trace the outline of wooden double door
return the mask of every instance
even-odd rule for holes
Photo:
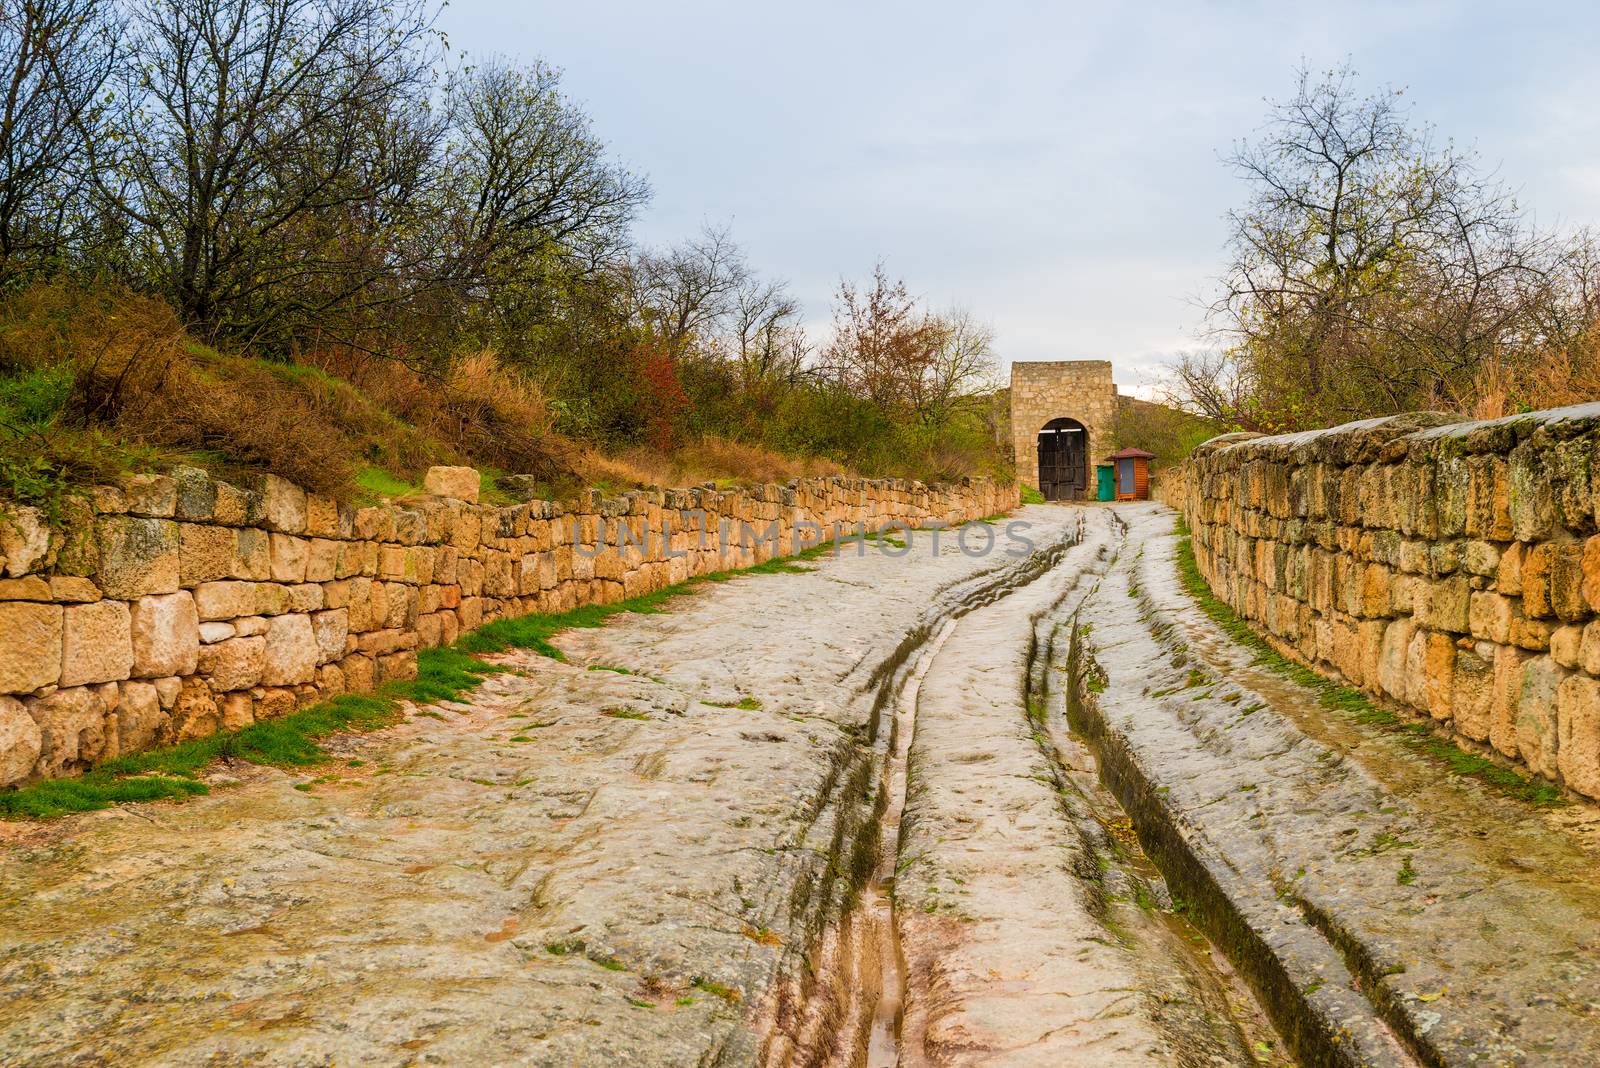
[[[1040,493],[1049,501],[1082,500],[1088,493],[1088,433],[1081,423],[1071,419],[1055,419],[1038,433],[1038,464]]]

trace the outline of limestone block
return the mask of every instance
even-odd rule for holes
[[[1388,624],[1383,635],[1379,657],[1377,680],[1383,691],[1399,701],[1407,701],[1408,650],[1415,630],[1412,620],[1401,618]]]
[[[205,683],[197,679],[185,680],[171,710],[171,728],[174,741],[180,742],[215,734],[220,724],[220,711],[212,691]]]
[[[1600,534],[1587,539],[1584,543],[1580,566],[1582,574],[1581,591],[1584,601],[1591,610],[1600,611]]]
[[[1514,601],[1491,591],[1477,591],[1470,594],[1469,611],[1469,632],[1475,637],[1489,640],[1499,644],[1509,643],[1514,615]]]
[[[293,483],[274,475],[265,476],[262,493],[265,525],[271,530],[284,533],[296,534],[305,532],[307,518],[307,500],[305,492]]]
[[[175,677],[152,680],[157,692],[161,707],[165,710],[171,710],[181,690],[182,679]]]
[[[255,585],[255,601],[254,614],[265,616],[279,615],[289,611],[290,603],[289,587],[273,582],[260,582]]]
[[[1557,700],[1558,690],[1570,673],[1560,667],[1549,656],[1536,656],[1524,665],[1516,712],[1516,728],[1517,750],[1523,761],[1534,771],[1552,777],[1558,774],[1558,754],[1559,742]]]
[[[248,691],[234,691],[223,694],[218,705],[221,725],[224,730],[237,730],[254,723],[254,699]]]
[[[97,528],[98,556],[97,585],[107,597],[130,600],[144,595],[175,592],[180,586],[178,525],[170,520],[124,515],[101,517]]]
[[[203,583],[194,589],[193,594],[199,618],[203,620],[220,620],[255,614],[256,596],[256,583],[243,581],[217,581]]]
[[[179,519],[197,521],[211,521],[215,512],[218,495],[218,486],[205,471],[190,466],[178,466],[171,471],[176,490],[174,515]]]
[[[1463,575],[1456,575],[1449,578],[1435,580],[1428,584],[1425,598],[1417,607],[1416,612],[1419,623],[1430,628],[1456,633],[1467,633],[1470,629],[1470,596],[1472,592],[1468,579]]]
[[[105,747],[105,730],[106,710],[102,699],[89,687],[74,687],[60,689],[43,698],[33,698],[24,703],[39,729],[41,747],[35,771],[43,777],[55,777],[67,770],[99,758]]]
[[[1571,669],[1575,669],[1581,666],[1581,642],[1584,628],[1575,624],[1569,624],[1555,629],[1550,636],[1549,649],[1551,657],[1561,666]]]
[[[255,693],[256,700],[254,714],[257,720],[278,718],[293,713],[297,707],[295,692],[291,689],[278,687],[264,689]]]
[[[7,505],[0,509],[0,563],[4,563],[4,573],[12,577],[20,577],[35,571],[46,570],[53,562],[54,539],[45,513],[36,508]]]
[[[309,544],[305,539],[281,533],[272,533],[271,538],[271,578],[275,581],[285,583],[301,583],[305,581],[309,554]]]
[[[1585,675],[1574,675],[1562,681],[1557,694],[1559,741],[1557,749],[1557,763],[1562,778],[1569,787],[1589,797],[1600,797],[1600,682]]]
[[[157,685],[146,680],[130,680],[119,684],[119,696],[115,715],[119,754],[126,754],[140,751],[158,744],[168,721]]]
[[[169,518],[175,514],[177,494],[177,485],[174,479],[165,475],[139,474],[126,476],[120,480],[120,487],[123,493],[127,512],[146,517]]]
[[[1424,690],[1426,711],[1436,720],[1449,720],[1452,715],[1452,701],[1456,660],[1458,651],[1454,638],[1447,633],[1435,632],[1428,635],[1425,663],[1426,679]]]
[[[1548,593],[1552,611],[1561,619],[1569,622],[1581,620],[1589,614],[1589,608],[1583,596],[1583,577],[1582,564],[1584,549],[1582,543],[1551,544],[1549,559]]]
[[[314,539],[308,543],[304,580],[310,582],[327,582],[335,579],[340,554],[341,542],[324,539]]]
[[[263,635],[230,638],[202,648],[199,653],[197,669],[218,692],[246,689],[260,684],[265,664],[266,639]]]
[[[417,676],[417,655],[415,651],[402,651],[379,657],[377,661],[377,677],[379,682],[414,680]]]
[[[198,624],[198,634],[200,642],[204,644],[212,644],[223,641],[234,636],[238,632],[232,623],[217,621],[209,621]]]
[[[265,635],[269,625],[269,621],[265,617],[253,616],[238,617],[232,621],[236,634],[242,637]]]
[[[306,500],[306,516],[305,529],[306,533],[323,538],[337,537],[340,532],[340,520],[338,503],[333,499],[322,494],[308,494]]]
[[[21,781],[31,774],[40,755],[42,746],[42,734],[39,726],[21,701],[12,697],[0,696],[0,786],[8,786]]]
[[[272,578],[271,540],[272,536],[268,531],[253,527],[237,529],[237,543],[230,578],[262,581]]]
[[[193,674],[196,669],[199,646],[199,620],[193,597],[187,590],[171,594],[147,596],[133,603],[131,615],[133,650],[133,676],[144,678]]]
[[[49,599],[62,603],[87,603],[97,601],[102,598],[101,590],[90,580],[82,577],[57,575],[49,579]]]
[[[1550,479],[1549,458],[1544,450],[1529,441],[1515,448],[1508,458],[1509,494],[1509,511],[1514,535],[1517,540],[1527,542],[1540,540],[1549,537],[1555,525],[1555,492]]]
[[[1463,569],[1470,574],[1482,576],[1493,576],[1499,567],[1500,550],[1494,543],[1483,541],[1468,541],[1463,548],[1461,561]]]
[[[1521,543],[1513,543],[1505,548],[1501,557],[1494,584],[1496,589],[1502,594],[1508,596],[1521,596],[1523,592],[1522,583],[1522,566],[1524,554],[1527,547]]]
[[[339,669],[343,674],[347,689],[351,692],[370,692],[375,686],[375,666],[372,660],[362,655],[352,653],[339,661]]]
[[[29,602],[0,602],[0,693],[16,694],[29,693],[41,687],[60,683],[63,647],[63,608],[59,605]]]
[[[319,648],[310,617],[302,613],[275,616],[270,622],[265,638],[265,660],[261,681],[268,686],[290,686],[311,681],[318,663]]]
[[[20,578],[0,579],[0,601],[29,601],[46,602],[56,600],[52,595],[51,584],[42,576],[27,576]]]
[[[317,660],[318,664],[326,664],[343,656],[350,630],[349,625],[349,611],[344,608],[320,611],[311,617],[318,653]]]
[[[1585,672],[1591,675],[1600,676],[1600,620],[1590,621],[1584,628],[1580,646],[1580,665]]]
[[[228,526],[241,527],[260,522],[264,512],[263,501],[259,493],[218,481],[215,485],[216,493],[212,517],[214,522]]]
[[[480,474],[475,468],[467,467],[434,466],[428,469],[424,477],[423,487],[427,493],[472,503],[478,503],[480,488]]]
[[[1455,653],[1450,698],[1450,707],[1455,729],[1468,738],[1485,743],[1489,738],[1493,711],[1494,647],[1492,643],[1482,642],[1469,649],[1460,649]]]
[[[202,583],[235,577],[235,562],[239,534],[234,528],[207,524],[178,523],[180,557],[179,561],[180,581],[184,587],[192,587]]]
[[[1522,589],[1522,611],[1525,616],[1532,619],[1544,618],[1552,614],[1549,583],[1551,560],[1551,545],[1542,543],[1528,546],[1524,554],[1521,573]]]
[[[130,677],[134,659],[131,632],[131,616],[128,605],[121,601],[106,600],[95,603],[71,606],[64,609],[61,685],[65,687],[118,681]]]

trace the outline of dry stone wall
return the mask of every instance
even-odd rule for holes
[[[619,601],[697,576],[790,554],[799,540],[901,524],[961,523],[1015,507],[1018,487],[978,479],[933,487],[912,481],[822,478],[728,490],[697,488],[604,496],[592,491],[572,503],[478,504],[479,473],[469,468],[434,468],[425,479],[426,496],[380,507],[352,508],[269,476],[260,490],[243,489],[182,467],[170,475],[138,476],[96,490],[53,529],[37,510],[12,508],[0,514],[0,786],[67,774],[126,753],[248,725],[338,693],[369,690],[385,680],[415,677],[418,650],[453,642],[459,634],[496,618]]]
[[[1230,435],[1208,442],[1164,481],[1163,496],[1189,520],[1198,567],[1216,593],[1273,642],[1319,670],[1448,725],[1460,738],[1482,744],[1586,796],[1600,796],[1600,403],[1483,422],[1463,422],[1430,412],[1357,422],[1323,431],[1273,437]]]

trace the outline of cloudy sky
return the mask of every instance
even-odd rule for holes
[[[1204,302],[1224,256],[1222,215],[1245,195],[1219,156],[1263,121],[1266,99],[1289,95],[1298,62],[1326,68],[1350,58],[1367,86],[1403,86],[1417,118],[1479,151],[1546,224],[1600,224],[1600,4],[1426,3],[1141,3],[803,2],[452,0],[440,22],[456,52],[542,58],[563,69],[565,88],[586,108],[618,157],[648,176],[656,194],[637,231],[646,243],[671,243],[707,224],[728,224],[759,270],[786,279],[820,328],[839,277],[864,277],[878,258],[934,305],[963,304],[994,324],[1004,359],[1110,358],[1124,390],[1147,386],[1170,354],[1195,343]]]

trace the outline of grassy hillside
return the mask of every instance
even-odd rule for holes
[[[267,471],[342,499],[362,502],[414,492],[424,469],[433,464],[472,464],[490,473],[534,474],[546,495],[557,496],[589,484],[613,489],[719,481],[762,481],[849,470],[846,465],[813,457],[791,456],[706,433],[669,450],[580,440],[557,427],[557,415],[539,388],[486,351],[465,354],[433,374],[387,359],[339,360],[308,355],[293,363],[219,351],[191,338],[165,303],[112,290],[57,284],[31,287],[0,300],[0,496],[55,509],[65,491],[131,470],[152,470],[187,462],[240,481]]]

